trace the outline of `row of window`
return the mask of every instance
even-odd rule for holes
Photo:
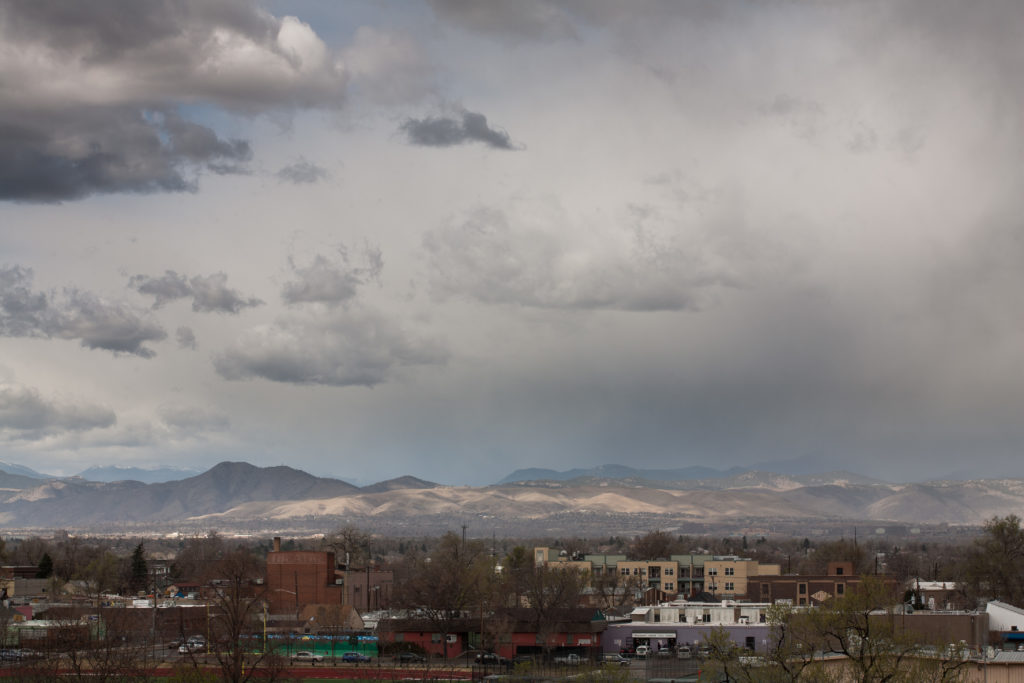
[[[729,576],[735,576],[735,567],[724,567],[724,575]],[[718,567],[708,567],[708,574],[711,576],[716,576],[718,573]]]

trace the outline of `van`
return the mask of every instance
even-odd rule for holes
[[[688,659],[692,658],[692,652],[691,647],[684,645],[678,647],[677,654],[677,659]]]
[[[649,646],[645,645],[641,645],[636,647],[635,653],[635,657],[638,658],[643,659],[647,657],[650,651]]]

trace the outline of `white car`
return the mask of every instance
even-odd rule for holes
[[[301,662],[321,662],[324,660],[324,656],[310,651],[298,651],[290,658],[294,661]]]

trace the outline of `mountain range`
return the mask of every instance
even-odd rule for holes
[[[205,472],[181,480],[147,484],[139,481],[95,482],[76,477],[44,480],[0,471],[0,523],[7,529],[53,529],[182,531],[208,529],[323,531],[346,523],[393,535],[433,533],[467,523],[478,531],[506,535],[541,535],[550,534],[603,535],[661,528],[680,531],[728,527],[774,529],[858,523],[870,525],[974,525],[1024,508],[1024,480],[1015,479],[892,484],[842,472],[798,476],[752,471],[726,474],[712,470],[706,479],[680,479],[681,474],[695,474],[693,467],[680,470],[641,470],[617,466],[575,471],[573,479],[547,470],[520,471],[498,484],[480,487],[444,486],[412,477],[402,477],[364,487],[282,466],[264,468],[241,462],[223,462]]]

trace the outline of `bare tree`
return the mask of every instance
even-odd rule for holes
[[[408,558],[400,572],[405,575],[400,588],[401,602],[411,607],[416,607],[442,637],[444,658],[448,660],[448,638],[457,623],[465,619],[471,610],[479,605],[483,578],[490,570],[483,544],[478,541],[463,542],[453,533],[449,532],[442,537],[437,547],[429,557],[415,556]]]
[[[637,560],[654,560],[662,558],[667,558],[676,550],[677,540],[668,532],[660,530],[655,530],[634,539],[629,552],[630,559]]]
[[[546,652],[551,648],[550,637],[558,632],[568,610],[578,607],[583,590],[587,584],[589,574],[572,568],[535,567],[530,574],[526,594],[531,623],[537,634],[538,641]]]
[[[335,553],[336,560],[348,563],[352,565],[358,565],[364,560],[369,561],[369,547],[371,536],[353,526],[344,526],[326,535],[321,544],[323,549],[331,551]]]
[[[245,683],[251,680],[276,680],[284,669],[284,662],[275,653],[263,651],[260,635],[262,627],[260,619],[263,608],[261,589],[254,581],[260,574],[260,564],[250,550],[240,547],[224,554],[216,563],[212,571],[215,594],[209,602],[209,648],[218,665],[222,680],[232,683]],[[198,668],[195,653],[189,653],[193,660],[193,668]]]

